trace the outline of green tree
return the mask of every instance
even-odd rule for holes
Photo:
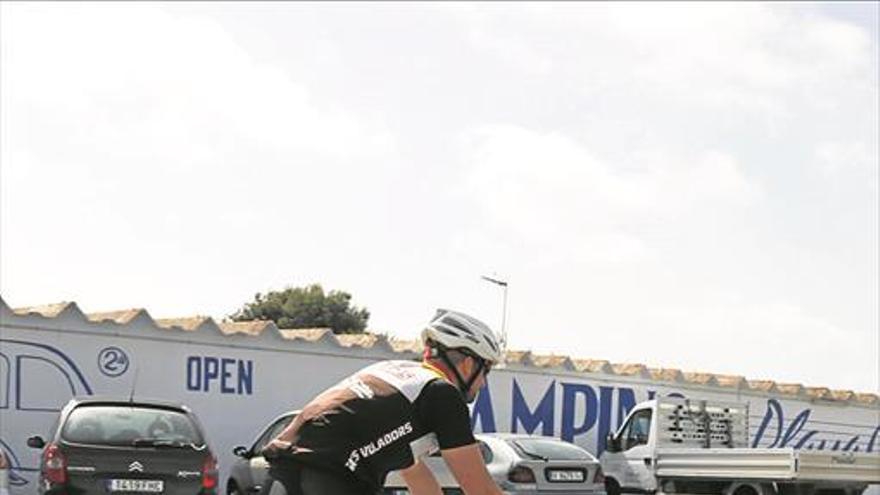
[[[370,315],[366,308],[358,308],[351,305],[351,295],[341,291],[331,291],[325,294],[324,290],[320,284],[313,284],[305,287],[289,287],[282,291],[271,291],[265,294],[257,293],[253,302],[247,303],[229,318],[236,321],[271,320],[280,328],[286,329],[307,328],[331,328],[335,334],[363,333]]]

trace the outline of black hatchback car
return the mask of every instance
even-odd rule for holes
[[[40,471],[39,494],[108,495],[134,493],[138,494],[215,495],[218,481],[217,461],[207,444],[201,427],[195,415],[185,406],[154,400],[132,400],[90,397],[72,399],[63,409],[48,441],[37,435],[27,440],[30,447],[43,449]]]

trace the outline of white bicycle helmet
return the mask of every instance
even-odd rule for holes
[[[502,352],[496,335],[486,324],[477,319],[460,312],[444,309],[438,309],[435,315],[422,333],[422,339],[426,344],[429,339],[449,349],[466,349],[492,365],[499,363],[502,357]]]

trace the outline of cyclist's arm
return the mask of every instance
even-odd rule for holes
[[[450,470],[466,495],[498,495],[502,493],[488,473],[479,446],[472,432],[468,408],[457,388],[447,382],[438,380],[426,386],[419,398],[420,415],[426,425],[435,433],[441,454]]]
[[[467,495],[502,495],[501,491],[486,469],[479,445],[477,443],[445,450],[441,450],[441,454],[463,491]]]
[[[420,461],[415,463],[410,467],[400,471],[401,474],[408,487],[411,494],[416,495],[442,495],[442,490],[429,468]]]

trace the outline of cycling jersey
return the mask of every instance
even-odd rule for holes
[[[289,457],[303,464],[334,471],[345,477],[351,477],[375,492],[381,487],[388,472],[409,467],[418,459],[441,449],[449,449],[475,443],[467,407],[462,395],[456,387],[445,380],[439,371],[427,364],[405,361],[384,361],[365,368],[322,393],[304,408],[294,421],[294,447]]]

